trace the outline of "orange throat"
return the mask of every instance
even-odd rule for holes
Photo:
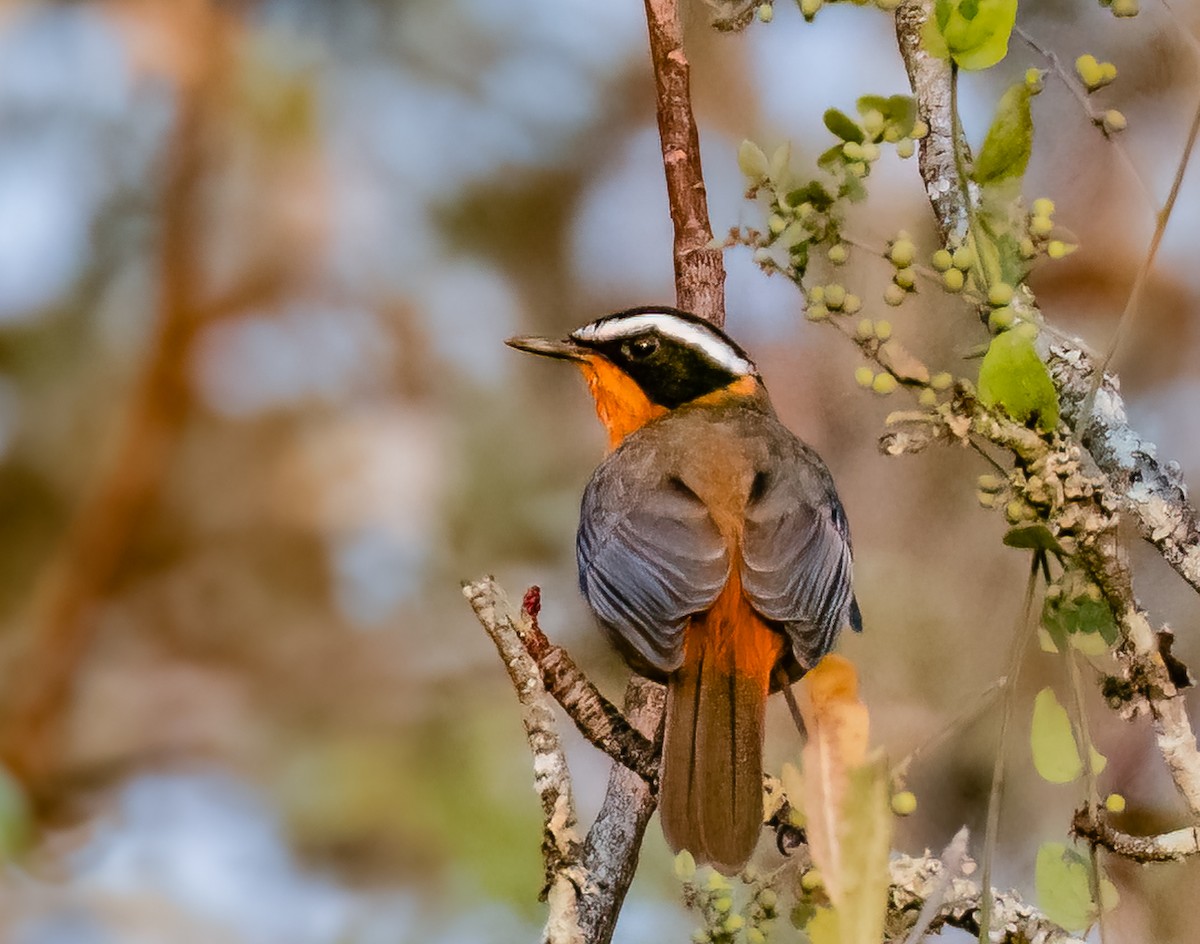
[[[595,355],[579,364],[595,403],[597,414],[608,433],[610,448],[615,449],[627,436],[655,418],[666,414],[666,408],[652,403],[634,380],[604,357]]]

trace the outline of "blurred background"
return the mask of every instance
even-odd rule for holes
[[[520,942],[539,933],[539,813],[517,704],[499,661],[459,593],[459,581],[492,571],[512,595],[543,587],[542,626],[617,699],[627,673],[597,637],[575,589],[573,543],[579,494],[605,443],[575,372],[519,356],[501,342],[516,332],[560,333],[622,306],[673,301],[670,239],[641,3],[574,0],[102,0],[6,3],[0,6],[0,750],[9,763],[0,793],[0,941],[19,944]],[[1004,522],[975,503],[978,455],[941,450],[897,461],[876,451],[883,417],[909,403],[855,387],[856,351],[836,333],[804,321],[797,291],[728,252],[729,331],[754,354],[786,422],[821,451],[836,476],[853,528],[865,632],[841,647],[859,666],[877,740],[896,759],[942,729],[1001,673],[1020,608],[1027,559],[1000,544]],[[1025,196],[1051,196],[1083,249],[1034,273],[1033,285],[1053,322],[1102,350],[1108,343],[1178,162],[1200,85],[1199,5],[1145,0],[1138,18],[1119,21],[1093,0],[1023,3],[1020,24],[1068,67],[1084,51],[1117,63],[1121,77],[1094,104],[1126,113],[1128,167],[1054,75],[1033,105],[1038,132]],[[887,14],[839,3],[807,25],[790,2],[740,36],[715,34],[701,3],[687,3],[689,51],[714,230],[761,223],[761,210],[743,200],[736,144],[793,141],[795,166],[806,169],[830,143],[819,116],[864,94],[908,91]],[[1186,180],[1140,315],[1118,359],[1133,423],[1200,485],[1199,171]],[[997,877],[1030,895],[1037,844],[1064,836],[1081,788],[1040,782],[1025,746],[1033,691],[1065,678],[1058,658],[1035,650],[1023,668]],[[981,837],[998,724],[994,708],[917,764],[912,782],[921,806],[898,826],[900,849],[941,848],[963,822]],[[891,267],[859,249],[836,277],[816,264],[813,279],[846,283],[934,368],[975,373],[963,356],[987,337],[960,303],[928,288],[894,312],[881,303]],[[1100,785],[1130,799],[1120,825],[1136,833],[1184,822],[1145,725],[1117,722],[1095,696],[1093,733],[1110,760]],[[1197,864],[1137,868],[1111,864],[1121,897],[1108,940],[1193,942]],[[887,150],[847,231],[879,249],[903,226],[928,253],[936,240],[916,168]],[[620,942],[685,941],[691,930],[655,823],[617,935]],[[1180,633],[1176,653],[1200,666],[1196,599],[1152,553],[1133,547],[1141,597]],[[1046,60],[1018,38],[1002,66],[964,80],[964,122],[978,145],[1002,88]],[[570,755],[584,821],[599,807],[608,762],[569,733]],[[768,765],[794,758],[800,746],[779,705],[773,705]]]

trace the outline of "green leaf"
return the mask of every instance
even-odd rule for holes
[[[845,157],[842,150],[842,145],[838,144],[828,149],[819,156],[817,160],[818,166],[829,171],[845,162]]]
[[[1066,710],[1059,702],[1052,688],[1046,687],[1039,692],[1035,699],[1030,740],[1035,767],[1042,778],[1052,783],[1068,783],[1078,778],[1083,771],[1083,766],[1071,723]]]
[[[1086,929],[1092,922],[1096,910],[1091,896],[1090,870],[1088,860],[1061,842],[1048,842],[1041,845],[1037,853],[1035,876],[1038,901],[1046,916],[1067,930],[1078,931]]]
[[[1015,24],[1017,0],[937,0],[934,17],[928,19],[922,35],[923,44],[930,54],[943,58],[952,58],[960,68],[973,71],[988,68],[1002,60],[1007,53],[1008,41]]]
[[[1036,887],[1039,904],[1048,918],[1069,931],[1082,931],[1094,923],[1098,908],[1092,898],[1092,866],[1090,860],[1078,851],[1059,842],[1046,842],[1039,848],[1036,861]],[[1101,905],[1106,912],[1117,905],[1119,898],[1116,888],[1102,872],[1099,878]]]
[[[810,181],[807,185],[789,192],[787,199],[789,206],[797,207],[806,202],[810,203],[817,212],[822,212],[828,209],[834,201],[833,195],[818,181]],[[840,148],[837,148],[838,153],[840,157]]]
[[[1007,546],[1023,549],[1029,549],[1049,551],[1059,555],[1063,554],[1063,549],[1057,540],[1044,525],[1037,524],[1012,528],[1004,535],[1003,542]]]
[[[1032,341],[1019,330],[1010,330],[997,335],[990,344],[980,368],[978,390],[981,402],[988,407],[999,407],[1015,420],[1028,424],[1032,419],[1042,431],[1051,431],[1058,425],[1059,409],[1057,392],[1045,366],[1038,356]]]
[[[912,133],[917,117],[917,105],[914,97],[905,95],[893,95],[888,98],[888,109],[885,113],[889,120],[896,125],[901,137],[907,137]]]
[[[753,181],[759,181],[767,176],[769,168],[767,157],[761,148],[754,142],[747,139],[740,144],[737,156],[739,168],[746,177]]]
[[[988,133],[976,159],[972,177],[982,186],[1023,175],[1030,159],[1033,136],[1033,125],[1030,106],[1031,92],[1023,82],[1009,88],[1000,99]]]
[[[864,132],[859,125],[843,112],[837,109],[831,108],[824,113],[824,122],[826,126],[834,135],[847,142],[863,143],[864,139]]]
[[[859,98],[856,103],[856,108],[860,116],[864,116],[872,110],[880,112],[886,118],[890,118],[890,103],[889,99],[878,95],[867,95]]]

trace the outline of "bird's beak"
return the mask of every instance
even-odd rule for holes
[[[505,343],[512,348],[534,354],[548,357],[578,361],[586,360],[590,352],[586,347],[569,338],[557,339],[534,336],[521,336],[508,339]]]

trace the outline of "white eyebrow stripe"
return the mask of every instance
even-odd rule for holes
[[[740,355],[720,338],[701,326],[667,313],[649,313],[625,318],[605,319],[586,325],[570,335],[578,341],[602,343],[632,336],[649,329],[653,329],[706,353],[714,362],[738,375],[756,375],[755,365]]]

